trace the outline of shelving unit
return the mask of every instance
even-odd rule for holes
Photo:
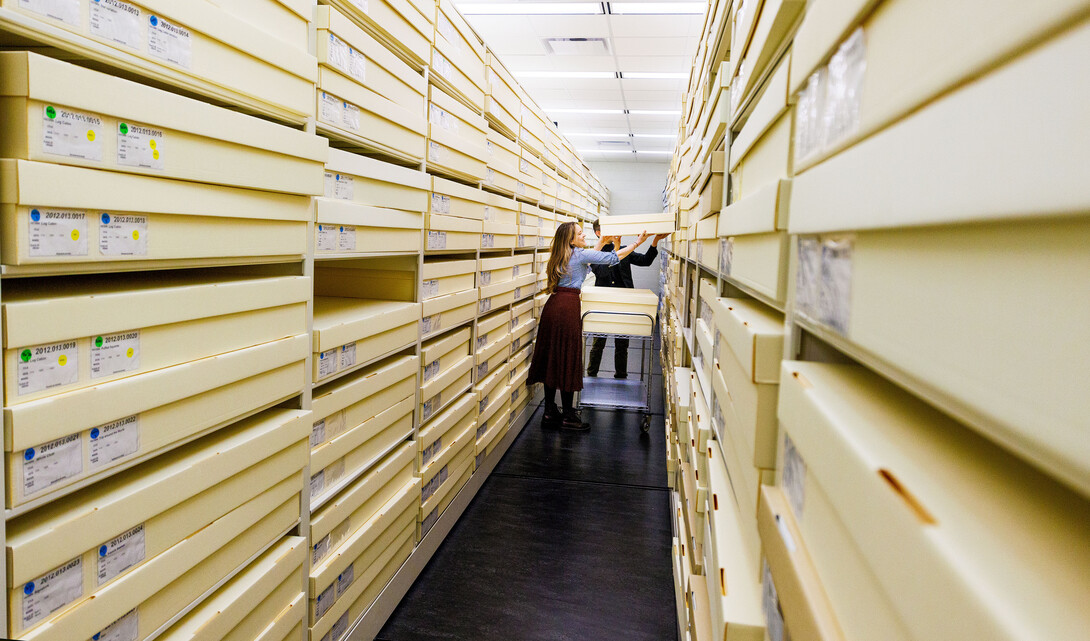
[[[661,282],[667,295],[661,313],[668,453],[675,518],[674,563],[680,639],[722,638],[724,628],[740,639],[823,639],[1050,638],[1084,626],[1073,617],[1046,615],[1075,594],[1090,594],[1090,582],[1049,559],[1054,535],[1086,543],[1090,529],[1059,514],[1088,512],[1090,477],[1085,462],[1086,403],[1068,384],[1090,336],[1072,322],[1071,292],[1086,288],[1085,259],[1071,248],[1089,243],[1086,188],[1069,174],[1077,155],[1065,142],[1084,133],[1068,115],[1088,106],[1066,93],[1084,65],[1073,57],[1090,43],[1087,6],[1048,6],[1008,28],[996,26],[990,14],[951,12],[939,19],[913,0],[858,3],[724,0],[710,3],[687,92],[663,207],[677,216],[679,231],[667,242]],[[1057,523],[1058,532],[1020,536],[1013,528],[988,526],[992,517],[1015,523]],[[911,64],[882,54],[909,41],[923,44]],[[716,165],[726,173],[721,201],[709,200]],[[995,189],[1027,180],[1030,186],[1006,197]],[[1016,140],[998,123],[1027,123]],[[1044,104],[1061,103],[1056,119],[1042,118]],[[1025,576],[1033,576],[1034,598],[1023,595]],[[1068,560],[1080,568],[1089,561],[1081,552]],[[894,542],[897,531],[919,543]],[[970,33],[973,46],[954,46]]]

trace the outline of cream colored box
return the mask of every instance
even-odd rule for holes
[[[501,395],[501,391],[505,391],[510,380],[511,365],[508,361],[499,365],[483,379],[478,379],[474,387],[474,391],[478,398],[478,414],[482,413],[486,409]]]
[[[311,567],[318,567],[329,554],[338,550],[349,536],[360,529],[408,484],[413,482],[418,447],[416,441],[409,441],[400,445],[341,493],[312,513],[310,530],[312,546]]]
[[[778,302],[784,301],[786,297],[788,265],[788,237],[786,232],[774,232],[733,236],[725,240],[725,252],[721,251],[721,272],[726,276]]]
[[[466,327],[440,337],[434,338],[422,344],[422,383],[427,383],[437,375],[446,371],[454,364],[461,361],[463,357],[470,357],[470,340],[472,332],[471,328]]]
[[[314,296],[314,326],[313,335],[314,381],[317,382],[337,374],[343,375],[378,357],[409,345],[416,339],[416,324],[420,314],[421,305],[417,303],[323,296]]]
[[[315,391],[312,402],[313,421],[310,444],[313,449],[370,419],[399,401],[414,394],[417,384],[417,373],[420,367],[420,356],[411,355],[391,357],[369,366],[350,376],[344,377]]]
[[[723,376],[718,373],[711,378],[716,401],[713,418],[720,440],[720,445],[735,483],[739,504],[755,508],[749,511],[754,514],[761,484],[771,483],[777,463],[778,438],[779,432],[773,409],[772,425],[755,430],[751,421],[743,419],[740,413],[743,409],[742,404],[734,399],[742,394],[729,387]],[[757,388],[764,393],[757,410],[765,412],[759,416],[767,421],[767,404],[770,398],[774,409],[778,385],[770,385]]]
[[[475,350],[479,351],[502,337],[511,333],[512,327],[512,314],[510,309],[504,309],[479,318],[476,329]]]
[[[318,166],[326,161],[327,141],[282,126],[29,52],[7,52],[0,55],[0,65],[5,81],[0,87],[0,108],[6,128],[0,147],[3,157],[79,166],[304,195],[319,195]]]
[[[514,300],[514,291],[519,285],[519,279],[512,279],[488,285],[479,288],[480,296],[480,302],[478,310],[478,315],[486,314],[495,309],[511,304]]]
[[[423,491],[420,505],[424,505],[448,479],[450,472],[463,464],[464,460],[473,456],[476,431],[476,403],[472,395],[467,395],[463,400],[468,412],[458,422],[454,429],[443,435],[443,442],[439,450],[431,452],[430,463],[417,474],[421,477]]]
[[[345,146],[365,152],[376,150],[406,162],[419,162],[425,158],[425,138],[428,132],[427,123],[422,114],[408,110],[360,85],[356,81],[323,66],[319,69],[317,90],[315,95],[318,131],[335,139]]]
[[[854,606],[831,586],[827,553],[842,547],[853,548],[902,623],[907,637],[1024,638],[1026,629],[1061,637],[1085,628],[1087,615],[1072,605],[1084,601],[1090,593],[1085,577],[1090,558],[1078,542],[1087,537],[1087,523],[1069,517],[1086,499],[861,367],[786,362],[783,369],[781,415],[788,445],[785,449],[785,491],[812,556],[847,634],[859,628]],[[824,518],[840,526],[834,538]],[[887,552],[891,547],[901,551],[894,559]]]
[[[263,629],[252,641],[293,641],[301,637],[306,630],[304,619],[306,615],[305,609],[306,593],[300,592],[288,607],[281,611],[267,627]]]
[[[149,0],[129,6],[123,19],[106,16],[103,22],[98,10],[83,3],[70,2],[58,10],[6,0],[1,5],[29,23],[24,28],[37,33],[50,45],[113,67],[125,69],[159,83],[174,86],[280,120],[300,124],[313,115],[306,94],[314,82],[316,61],[304,48],[285,46],[283,41],[253,25],[250,19],[239,17],[212,3],[170,4]],[[117,97],[100,89],[94,95],[107,99]]]
[[[480,258],[479,265],[478,286],[483,287],[507,281],[513,280],[516,264],[519,257],[513,256],[496,256],[498,257]]]
[[[475,183],[486,178],[486,166],[489,156],[487,148],[487,122],[479,112],[472,110],[445,93],[440,88],[432,86],[429,91],[429,118],[428,169],[448,174]]]
[[[480,468],[486,456],[492,452],[507,430],[510,419],[510,401],[494,404],[488,417],[482,417],[477,428],[477,438],[474,449],[475,461],[474,470]]]
[[[531,184],[520,180],[517,184],[515,190],[515,197],[521,201],[537,204],[541,201],[541,189]]]
[[[454,250],[471,251],[479,248],[483,225],[482,221],[445,215],[433,214],[428,215],[425,250],[430,251]]]
[[[475,362],[478,368],[476,379],[479,380],[483,379],[492,369],[487,364],[497,362],[497,358],[501,361],[506,360],[511,353],[510,348],[511,342],[514,336],[512,332],[494,332],[494,338],[474,351],[474,356]]]
[[[507,417],[510,407],[510,393],[511,389],[508,383],[494,390],[493,397],[483,410],[479,410],[477,421],[477,438],[478,450],[474,453],[480,453],[481,441],[484,434],[489,430],[489,426],[500,427],[501,432],[506,426]],[[495,416],[496,420],[492,420]],[[503,422],[500,422],[501,417]]]
[[[330,0],[328,3],[378,39],[388,48],[415,69],[422,69],[429,63],[434,35],[435,7],[409,0],[378,0],[361,5],[352,0]]]
[[[444,462],[436,461],[432,464],[442,464],[429,471],[432,473],[430,479],[423,479],[422,501],[418,514],[419,522],[426,526],[428,517],[433,513],[440,516],[457,493],[466,477],[466,471],[472,469],[476,425],[474,420],[464,432],[457,437],[456,441],[446,452],[447,460]]]
[[[424,377],[426,379],[421,388],[421,402],[425,404],[435,396],[461,380],[472,367],[473,361],[469,348],[470,328],[467,327],[452,333],[450,338],[454,338],[454,343],[447,346],[437,346],[451,351],[441,356],[435,356],[430,362]],[[454,398],[448,393],[445,398],[433,405],[430,412],[438,411],[441,405],[447,404]],[[446,338],[441,338],[436,340],[446,343]]]
[[[512,194],[514,190],[514,183],[518,182],[519,174],[520,148],[518,143],[506,137],[500,132],[490,127],[487,132],[487,140],[486,147],[489,152],[488,165],[511,180],[505,180],[503,184],[490,182],[490,186]]]
[[[326,558],[321,565],[311,569],[309,592],[314,598],[309,599],[309,616],[316,625],[324,623],[326,619],[335,620],[347,609],[347,604],[353,599],[354,589],[365,588],[369,568],[391,548],[398,548],[402,535],[414,524],[421,484],[415,479],[409,484],[405,485],[397,495],[383,506],[367,523],[348,538],[337,553]]]
[[[457,73],[451,73],[433,60],[433,66],[445,82],[459,88],[463,94],[462,100],[479,113],[483,108],[483,96],[486,85],[485,70],[486,50],[484,44],[462,16],[453,3],[448,0],[440,0],[437,4],[435,49],[445,55],[448,61],[453,62]],[[462,86],[465,79],[472,81],[472,88]]]
[[[775,467],[777,434],[776,407],[778,391],[777,384],[754,383],[729,343],[720,347],[720,358],[715,359],[715,368],[722,385],[722,394],[717,390],[717,395],[724,410],[727,430],[732,433],[737,444],[745,443],[744,454],[752,453],[754,467],[771,469]],[[741,456],[745,461],[749,456]]]
[[[616,216],[603,216],[599,218],[601,233],[606,236],[627,236],[638,235],[645,231],[650,234],[659,234],[672,233],[676,230],[674,215],[669,213]]]
[[[228,634],[220,638],[224,641],[263,641],[278,635],[281,640],[289,629],[294,628],[297,639],[302,633],[302,619],[304,614],[306,594],[301,587],[301,567],[298,572],[285,579],[258,606],[243,611],[245,615]],[[257,637],[253,637],[254,629],[263,631]],[[294,618],[291,612],[294,606],[295,610]],[[234,606],[237,611],[241,604]]]
[[[297,256],[305,253],[306,219],[310,217],[309,197],[201,184],[21,160],[0,160],[0,221],[3,231],[0,248],[3,263],[31,270],[38,264],[47,272],[65,264],[64,271],[184,266],[206,263],[236,262],[245,257]]]
[[[37,283],[18,281],[5,288],[4,317],[4,369],[6,403],[8,407],[54,394],[84,388],[169,367],[304,333],[306,304],[312,280],[304,277],[244,278],[174,275],[151,279],[139,276],[106,280],[99,278],[45,288]]]
[[[409,253],[422,251],[424,214],[365,206],[323,198],[315,199],[316,220],[315,231],[315,255],[321,257],[362,255],[395,252]]]
[[[782,57],[784,51],[790,49],[793,35],[802,20],[806,0],[768,0],[760,8],[760,14],[755,20],[752,38],[748,46],[734,53],[733,48],[731,58],[741,62],[732,73],[731,103],[735,116],[744,116],[758,92],[761,84],[770,73],[770,66]],[[735,123],[740,125],[740,119],[733,117]]]
[[[842,641],[844,637],[809,554],[803,543],[801,534],[781,489],[765,485],[762,489],[758,515],[758,524],[766,556],[766,563],[763,579],[766,589],[769,581],[773,581],[785,630],[796,638],[814,639],[818,641]]]
[[[537,324],[535,320],[531,318],[527,323],[512,331],[511,351],[516,351],[527,345],[531,344],[535,337]]]
[[[343,200],[384,210],[398,210],[415,214],[429,211],[429,199],[433,184],[432,177],[425,172],[396,165],[337,149],[330,149],[326,166],[324,195],[326,199]]]
[[[466,394],[454,397],[456,401],[438,414],[435,420],[430,422],[427,427],[421,429],[418,438],[419,447],[416,462],[416,475],[419,476],[428,469],[429,465],[439,457],[454,440],[455,436],[462,433],[477,417],[477,400],[475,394]]]
[[[447,329],[454,327],[472,320],[476,314],[478,295],[478,290],[471,289],[460,292],[438,297],[424,302],[423,309],[423,316],[420,322],[421,335],[425,338],[435,335]]]
[[[177,641],[188,640],[199,641],[242,638],[265,625],[291,603],[296,596],[302,593],[302,565],[306,557],[307,543],[305,538],[289,536],[282,539],[199,605],[165,631],[161,638]]]
[[[436,379],[428,390],[421,390],[420,424],[425,423],[460,399],[464,393],[471,389],[473,377],[473,360],[468,357],[459,362],[444,375]]]
[[[747,378],[754,383],[778,384],[780,364],[783,354],[784,326],[784,315],[754,300],[734,298],[717,298],[709,301],[714,313],[715,330],[717,334],[715,342],[718,347],[725,343],[736,356]],[[716,350],[715,359],[720,359],[720,351]]]
[[[473,470],[474,458],[470,455],[449,477],[453,479],[446,482],[426,506],[428,510],[427,512],[421,511],[421,517],[416,528],[416,538],[418,542],[423,539],[457,495],[457,491],[467,482]]]
[[[490,222],[499,223],[507,225],[517,224],[520,204],[513,199],[499,194],[490,194],[486,195],[486,203],[484,217],[484,222]]]
[[[518,138],[520,126],[521,110],[521,104],[516,90],[519,86],[517,82],[490,48],[486,53],[487,75],[487,84],[484,105],[484,114],[491,126],[508,138],[514,140]]]
[[[539,193],[543,187],[543,179],[545,168],[543,161],[537,156],[525,148],[522,148],[519,161],[520,181],[526,184],[527,188],[536,189]]]
[[[410,395],[354,428],[347,431],[312,451],[310,466],[310,487],[311,505],[315,505],[326,497],[337,493],[357,478],[363,471],[376,463],[413,434],[413,412],[415,397]]]
[[[422,295],[425,300],[456,293],[471,289],[475,287],[475,260],[449,260],[434,258],[426,259],[421,275],[422,281]]]
[[[506,249],[514,249],[519,229],[518,225],[484,221],[481,242],[481,250]]]
[[[537,295],[538,289],[537,281],[540,279],[536,274],[526,274],[516,278],[515,281],[516,286],[513,292],[514,301],[518,302]]]
[[[907,116],[903,120],[800,174],[791,199],[801,217],[790,225],[791,232],[887,228],[1059,216],[1090,209],[1090,198],[1076,174],[1087,142],[1081,118],[1087,107],[1084,95],[1071,93],[1067,73],[1073,61],[1082,59],[1090,46],[1090,29],[1085,24]],[[1030,122],[1035,117],[1032,105],[1008,99],[1014,93],[1034,96],[1043,104],[1052,104],[1048,126],[1036,129],[1034,135],[1005,140],[1006,122]],[[847,184],[857,185],[852,193],[841,192]],[[876,203],[881,203],[882,216],[874,215]],[[927,171],[918,165],[926,157]],[[1034,167],[1032,174],[1026,174],[1025,167]]]
[[[225,576],[276,539],[299,518],[298,494],[301,488],[300,476],[295,474],[149,561],[131,570],[89,598],[82,598],[41,624],[24,625],[23,611],[31,595],[25,595],[22,588],[10,602],[10,614],[15,634],[27,639],[58,641],[75,638],[89,638],[125,615],[134,608],[139,608],[138,638],[144,638]]]
[[[654,327],[658,304],[658,296],[649,290],[628,290],[620,291],[614,288],[588,286],[583,288],[581,296],[584,331],[590,332],[617,333],[638,336],[650,335]]]
[[[881,370],[965,421],[968,425],[1041,466],[1085,494],[1090,494],[1090,444],[1083,438],[1088,422],[1077,365],[1090,358],[1082,324],[1076,320],[1089,309],[1087,299],[1071,293],[1084,290],[1090,267],[1085,249],[1090,223],[1082,217],[1062,220],[1013,222],[857,233],[849,245],[829,241],[828,250],[850,268],[850,303],[829,288],[831,309],[837,310],[850,345],[871,363],[882,363]],[[806,300],[813,300],[811,279],[803,278],[796,297],[806,317],[821,317]],[[997,314],[997,308],[1010,299],[1011,287],[1022,292],[1013,310]],[[810,248],[807,239],[799,258],[813,264],[820,247]],[[897,291],[901,294],[892,301],[881,292]],[[995,349],[998,340],[1017,349]],[[1064,300],[1064,313],[1056,313],[1058,300]],[[824,323],[835,326],[832,315]]]
[[[251,0],[217,0],[217,5],[232,15],[250,21],[253,25],[283,41],[305,51],[308,45],[308,22],[311,18],[311,7],[306,0],[274,0],[270,2],[264,2],[255,7]]]

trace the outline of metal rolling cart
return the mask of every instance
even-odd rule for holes
[[[601,320],[607,320],[611,317],[635,317],[639,319],[646,319],[649,329],[648,335],[627,334],[589,331],[583,331],[584,344],[597,338],[629,339],[629,350],[635,341],[640,344],[639,379],[621,379],[592,377],[584,376],[583,390],[580,394],[580,406],[587,408],[600,408],[641,411],[644,415],[641,427],[643,432],[649,432],[651,417],[652,353],[658,328],[657,319],[651,314],[639,312],[591,310],[583,313],[581,319],[584,323],[588,316]]]

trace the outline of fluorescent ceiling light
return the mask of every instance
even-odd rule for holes
[[[545,111],[550,114],[599,114],[622,115],[626,112],[621,109],[554,109],[546,108]]]
[[[631,135],[627,133],[602,133],[581,132],[577,133],[565,133],[564,135],[571,137],[585,137],[608,138],[627,138]]]
[[[639,150],[635,153],[641,154],[652,155],[673,155],[674,151],[653,151],[655,150],[649,151]]]
[[[522,71],[513,73],[516,77],[525,78],[563,78],[596,79],[612,79],[617,77],[617,73],[612,71]]]
[[[609,10],[610,14],[672,14],[703,15],[708,5],[703,2],[609,2]]]
[[[637,133],[632,135],[637,138],[651,138],[672,139],[677,138],[677,134],[641,134]]]
[[[553,3],[545,2],[529,3],[459,3],[457,7],[463,15],[585,15],[604,14],[604,8],[601,3],[579,2],[559,2]]]
[[[635,153],[631,150],[622,150],[600,149],[578,149],[577,152],[581,154],[606,153],[619,154],[630,154]]]
[[[687,72],[620,72],[621,79],[685,79],[691,75]]]
[[[680,116],[680,110],[629,110],[628,113],[632,115],[671,115]]]

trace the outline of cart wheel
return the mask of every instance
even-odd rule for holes
[[[648,414],[644,416],[641,426],[642,432],[649,432],[651,421],[651,415]]]

